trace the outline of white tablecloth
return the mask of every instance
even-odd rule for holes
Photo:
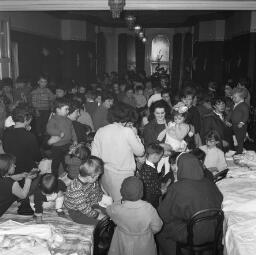
[[[229,170],[228,178],[224,179],[217,183],[219,188],[223,194],[224,198],[222,207],[225,214],[224,231],[225,254],[230,255],[256,255],[256,171],[252,171],[245,167],[238,167],[228,160]]]

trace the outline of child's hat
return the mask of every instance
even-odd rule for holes
[[[121,186],[120,192],[123,200],[130,201],[135,201],[140,200],[143,196],[143,185],[142,181],[138,178],[134,176],[133,176],[126,178],[123,182]]]

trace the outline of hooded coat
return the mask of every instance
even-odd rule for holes
[[[200,210],[216,208],[221,208],[223,197],[221,193],[215,184],[204,177],[202,165],[198,159],[193,155],[189,153],[184,153],[178,158],[177,167],[178,165],[177,182],[171,185],[164,199],[159,205],[158,212],[164,223],[163,228],[158,237],[160,247],[162,248],[164,254],[175,254],[176,242],[187,242],[187,223],[191,216]],[[209,233],[211,232],[206,225],[204,229],[200,229],[200,232],[197,236],[196,242],[204,242],[210,239]]]

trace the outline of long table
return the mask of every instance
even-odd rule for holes
[[[256,255],[256,171],[253,171],[246,167],[240,167],[234,164],[230,158],[228,164],[230,170],[226,179],[224,179],[217,183],[219,188],[223,194],[224,198],[222,206],[225,215],[224,228],[224,254],[229,255]]]

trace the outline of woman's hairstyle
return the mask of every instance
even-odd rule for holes
[[[155,119],[154,113],[157,108],[163,108],[165,111],[165,117],[166,119],[170,119],[171,115],[170,108],[168,104],[163,100],[161,100],[163,99],[159,100],[151,104],[150,109],[149,121],[151,121]]]
[[[72,152],[71,155],[72,156],[74,156],[78,158],[83,162],[84,162],[90,157],[91,153],[89,149],[87,148],[85,144],[81,143],[76,146],[75,147]]]
[[[108,121],[111,123],[118,122],[123,123],[130,122],[135,123],[138,119],[138,115],[135,109],[129,105],[121,102],[118,102],[111,107],[108,112]]]
[[[159,155],[164,153],[164,148],[162,146],[161,147],[159,143],[155,142],[154,143],[150,143],[146,148],[146,155],[158,154]]]
[[[102,174],[104,170],[104,165],[103,160],[95,156],[90,156],[85,163],[83,163],[80,167],[80,168],[79,172],[82,177],[93,176],[98,174]]]
[[[1,177],[5,176],[8,172],[12,164],[14,164],[16,160],[15,156],[14,156],[10,154],[0,154],[0,177]]]
[[[29,109],[28,105],[24,103],[20,103],[14,108],[11,115],[14,122],[20,122],[22,123],[31,119],[32,119],[32,114],[31,109]]]
[[[247,92],[246,88],[241,88],[237,87],[232,90],[232,95],[237,94],[239,94],[242,99],[243,97],[243,99],[247,97],[248,95],[248,90]]]
[[[189,152],[198,158],[201,162],[204,162],[206,155],[206,153],[202,150],[200,148],[196,148],[191,151]]]
[[[57,108],[59,109],[63,107],[64,106],[70,106],[70,101],[64,98],[57,98],[54,103],[54,110],[55,112]]]
[[[50,173],[44,173],[40,178],[39,183],[39,187],[41,191],[45,194],[53,194],[51,193],[57,192],[58,186],[58,179],[54,174]]]

